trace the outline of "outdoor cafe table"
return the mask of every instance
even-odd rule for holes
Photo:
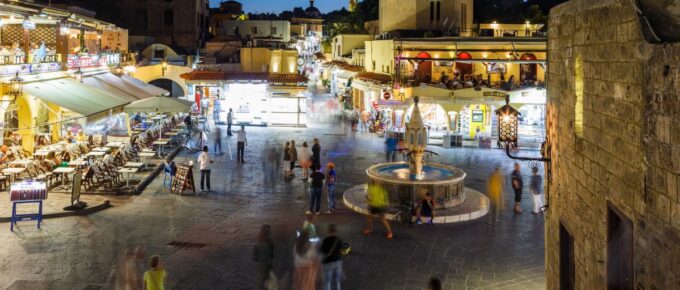
[[[75,172],[76,169],[72,167],[59,167],[55,169],[54,168],[53,173],[58,174],[62,173],[62,185],[58,187],[61,188],[65,189],[63,190],[68,190],[70,186],[66,184],[66,179],[68,174],[71,173]]]
[[[33,155],[35,157],[41,157],[43,158],[47,156],[51,151],[45,150],[40,150],[36,151]]]
[[[105,146],[105,147],[114,148],[121,147],[125,145],[125,143],[121,142],[108,142]]]
[[[26,168],[19,168],[12,167],[4,169],[3,170],[2,172],[6,174],[10,174],[10,181],[13,181],[16,174],[22,173],[22,172],[26,170]]]
[[[126,188],[130,188],[129,184],[130,178],[130,174],[138,172],[138,168],[133,168],[123,167],[125,168],[118,169],[117,173],[126,174]]]
[[[162,156],[162,152],[163,152],[164,145],[169,144],[167,143],[171,140],[167,139],[158,139],[158,140],[153,142],[152,144],[158,146],[158,155],[159,157]]]
[[[105,153],[107,152],[96,151],[92,151],[88,153],[84,155],[84,156],[88,158],[91,157],[96,158],[100,158],[107,154]]]
[[[110,149],[112,148],[105,147],[97,147],[92,149],[93,152],[102,152],[107,153],[112,150]]]
[[[27,168],[28,166],[32,161],[33,160],[24,159],[20,159],[22,160],[15,160],[10,162],[10,166],[15,167],[22,167]]]
[[[149,163],[149,159],[155,156],[155,152],[142,152],[138,154],[138,155],[143,164],[145,164],[145,165]]]
[[[68,164],[68,166],[79,167],[84,167],[88,165],[88,162],[84,160],[73,160],[75,161],[70,161]]]
[[[133,168],[140,168],[144,166],[144,163],[140,162],[128,162],[124,164],[124,167]]]

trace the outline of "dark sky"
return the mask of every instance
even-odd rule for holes
[[[285,10],[293,10],[294,7],[301,7],[305,8],[309,6],[309,0],[236,0],[243,4],[243,10],[247,13],[268,13],[273,12],[277,14]],[[315,0],[314,5],[323,13],[325,13],[345,7],[349,1],[347,0]],[[211,7],[218,7],[221,0],[210,0]]]

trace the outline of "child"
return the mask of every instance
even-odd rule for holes
[[[159,290],[164,289],[164,286],[166,277],[166,273],[158,255],[154,255],[149,259],[149,263],[150,269],[144,273],[144,290]]]

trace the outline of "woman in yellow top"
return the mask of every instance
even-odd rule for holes
[[[144,275],[144,290],[164,290],[164,285],[166,277],[166,273],[164,268],[160,261],[160,257],[157,255],[153,255],[149,260],[149,265],[151,269],[147,270]]]
[[[373,215],[378,216],[378,217],[386,229],[387,231],[387,239],[393,239],[393,233],[389,223],[386,219],[385,214],[388,208],[389,204],[389,199],[387,191],[379,184],[372,183],[368,185],[367,192],[367,197],[369,212],[370,213],[367,217],[367,225],[363,232],[365,234],[369,234],[373,232]]]

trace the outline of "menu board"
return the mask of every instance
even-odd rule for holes
[[[47,199],[47,191],[45,182],[39,182],[27,181],[25,182],[15,183],[11,185],[10,194],[10,201],[15,201],[38,200],[43,200]]]
[[[177,166],[177,170],[172,183],[171,189],[171,193],[180,194],[184,193],[187,189],[195,193],[195,188],[192,169],[193,167],[187,164],[182,164]]]

